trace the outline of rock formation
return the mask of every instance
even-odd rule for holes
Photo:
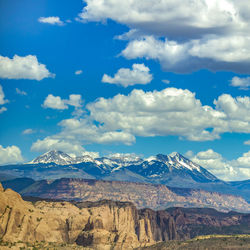
[[[228,228],[233,225],[244,233],[245,231],[240,227],[249,228],[250,222],[250,215],[237,213],[221,213],[211,209],[188,209],[174,208],[162,211],[154,211],[150,209],[143,209],[139,210],[130,202],[101,201],[95,202],[79,202],[73,204],[69,202],[54,202],[38,201],[34,203],[24,201],[19,194],[10,189],[4,190],[0,183],[0,239],[4,242],[40,242],[44,241],[49,242],[76,244],[94,249],[132,249],[143,246],[151,245],[159,241],[166,241],[176,239],[186,239],[197,235],[201,232],[196,230],[197,226],[202,226],[204,231],[208,226],[211,234],[212,227],[215,231],[224,227]]]
[[[240,197],[201,190],[191,189],[171,188],[164,185],[156,185],[143,183],[125,182],[81,179],[71,178],[61,178],[63,179],[52,180],[44,180],[36,182],[20,192],[23,196],[29,196],[45,198],[84,201],[97,201],[107,199],[117,201],[129,201],[136,205],[137,208],[150,208],[156,210],[165,209],[172,206],[189,207],[207,207],[214,208],[221,211],[228,211],[232,210],[242,212],[250,212],[250,204]]]

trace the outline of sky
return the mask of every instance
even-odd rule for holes
[[[227,180],[239,180],[250,179],[250,95],[250,5],[245,0],[188,0],[184,2],[179,0],[133,0],[129,1],[117,0],[54,1],[44,0],[0,0],[0,29],[1,33],[0,48],[0,165],[26,162],[43,153],[53,149],[60,150],[75,156],[87,154],[97,157],[118,153],[125,154],[135,154],[145,158],[160,153],[167,154],[177,151],[204,167],[220,178]]]

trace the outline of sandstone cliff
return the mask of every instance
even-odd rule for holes
[[[221,213],[211,209],[188,209],[174,208],[162,211],[154,211],[150,209],[144,209],[138,210],[131,202],[118,202],[105,200],[96,202],[79,202],[74,204],[67,202],[52,202],[38,201],[34,203],[24,201],[20,195],[10,189],[4,190],[0,183],[0,240],[7,242],[16,242],[20,241],[25,242],[53,242],[60,243],[75,244],[93,249],[132,249],[139,247],[148,246],[160,241],[166,241],[176,239],[187,239],[195,236],[209,228],[209,233],[226,228],[228,233],[230,233],[230,226],[234,226],[234,230],[238,228],[241,233],[249,233],[250,223],[250,215],[237,213]]]
[[[76,243],[83,246],[91,246],[95,249],[109,249],[113,247],[116,249],[132,249],[136,247],[155,243],[150,230],[145,229],[145,225],[150,226],[150,222],[146,219],[142,218],[138,220],[137,209],[130,203],[102,202],[90,207],[85,207],[79,208],[67,202],[49,202],[41,201],[34,203],[23,201],[20,195],[10,189],[4,190],[0,185],[0,237],[3,241],[12,242],[18,241],[29,242],[41,241],[54,242]],[[140,233],[138,238],[137,229]]]

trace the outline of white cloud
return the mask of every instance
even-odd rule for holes
[[[58,150],[62,151],[66,153],[72,153],[77,155],[81,154],[80,155],[85,151],[83,147],[77,142],[72,141],[68,140],[60,139],[55,139],[48,137],[46,137],[46,138],[42,140],[38,140],[34,143],[32,145],[31,150],[34,151],[39,151],[43,152],[51,150]]]
[[[0,110],[0,114],[8,110],[7,109],[6,107],[5,107],[1,107]]]
[[[129,133],[125,131],[121,131],[117,130],[107,129],[103,126],[99,125],[95,125],[90,119],[72,119],[62,120],[59,124],[62,128],[62,132],[54,136],[56,138],[65,138],[73,140],[78,140],[84,143],[98,143],[102,144],[119,143],[123,143],[129,145],[135,141],[135,137]]]
[[[8,103],[8,100],[5,99],[5,94],[4,94],[2,86],[0,84],[0,105],[2,105]]]
[[[1,145],[0,146],[0,165],[11,164],[21,162],[23,161],[23,156],[22,158],[21,150],[16,146],[9,146],[5,148]]]
[[[248,3],[243,0],[196,0],[198,1],[164,0],[155,2],[134,0],[129,1],[115,0],[86,0],[86,5],[83,10],[79,15],[80,20],[85,21],[93,21],[102,22],[108,19],[127,25],[131,30],[127,33],[116,37],[130,40],[128,47],[121,53],[128,58],[133,58],[144,57],[147,59],[159,60],[165,70],[179,72],[183,73],[205,68],[212,70],[229,70],[241,73],[250,73],[250,38],[249,33],[250,17],[250,8]],[[163,40],[158,37],[165,38]]]
[[[246,170],[244,171],[247,171],[248,175],[247,178],[250,178],[250,151],[249,151],[245,153],[240,157],[234,161],[234,166],[235,164],[238,168],[242,168]]]
[[[110,99],[100,98],[95,102],[87,105],[87,109],[91,112],[89,117],[103,125],[103,127],[109,130],[121,130],[137,136],[158,136],[175,135],[186,138],[190,140],[212,140],[219,137],[219,133],[209,132],[207,128],[213,128],[222,125],[223,121],[219,121],[225,115],[221,112],[219,112],[208,106],[202,106],[201,102],[195,98],[195,94],[187,90],[172,88],[168,88],[161,91],[145,92],[141,90],[134,90],[127,96],[120,94]]]
[[[61,110],[68,109],[68,108],[69,105],[74,107],[77,109],[82,107],[82,101],[81,96],[82,95],[74,94],[69,95],[69,99],[61,99],[61,97],[59,96],[54,96],[51,94],[49,94],[44,101],[44,102],[41,107],[48,108]]]
[[[246,145],[250,145],[250,140],[248,140],[243,143]]]
[[[163,79],[162,82],[166,84],[170,84],[170,81],[166,79]]]
[[[39,81],[45,78],[52,77],[56,75],[51,73],[47,70],[46,65],[39,63],[36,56],[30,55],[23,57],[17,56],[19,55],[16,55],[11,59],[7,57],[0,56],[0,78],[15,79],[22,79],[37,80]]]
[[[189,150],[190,151],[188,151],[184,154],[187,158],[191,159],[190,158],[194,156],[194,155],[193,151]]]
[[[61,98],[62,97],[56,96],[51,95],[53,94],[49,94],[46,98],[42,106],[45,108],[57,109],[61,110],[66,109],[68,109],[68,107],[65,103]]]
[[[222,95],[217,98],[219,99],[214,101],[215,106],[216,104],[216,109],[224,113],[226,122],[224,125],[225,127],[220,131],[229,132],[250,133],[250,97],[247,96],[243,97],[239,97],[233,98],[231,95],[225,94]]]
[[[69,105],[74,106],[76,108],[80,108],[82,106],[82,102],[81,95],[77,94],[71,94],[70,96],[69,94],[69,99],[64,101],[66,102],[65,103]]]
[[[232,96],[224,94],[220,96],[214,101],[215,107],[207,106],[201,104],[200,100],[195,98],[195,94],[187,90],[172,88],[167,88],[161,91],[145,92],[141,90],[134,90],[127,96],[119,94],[112,98],[107,99],[101,98],[92,103],[87,104],[86,108],[90,113],[89,118],[103,125],[101,127],[109,131],[117,130],[126,132],[135,136],[160,136],[175,135],[190,140],[198,141],[213,140],[219,138],[221,134],[227,132],[250,133],[250,98],[246,96],[233,98]]]
[[[57,25],[61,26],[64,25],[64,22],[60,20],[61,19],[57,16],[52,16],[50,17],[41,17],[37,20],[41,23],[45,23],[53,25]]]
[[[25,95],[26,97],[27,94],[28,93],[24,91],[17,88],[16,89],[16,93],[20,95]]]
[[[99,158],[100,157],[99,152],[84,151],[81,155],[82,156],[89,156],[93,158]]]
[[[58,134],[47,137],[43,140],[39,140],[33,144],[31,149],[35,151],[49,150],[54,148],[59,149],[63,151],[82,155],[84,150],[78,145],[93,143],[106,144],[110,144],[123,143],[129,145],[135,141],[135,137],[128,133],[121,131],[106,131],[105,128],[96,125],[85,119],[79,119],[74,118],[61,121],[59,124],[62,128],[62,131]],[[75,147],[75,150],[72,148]]]
[[[93,143],[105,144],[106,143],[120,143],[129,145],[135,142],[136,136],[148,137],[157,136],[165,136],[172,135],[177,136],[181,139],[185,139],[195,141],[205,141],[219,139],[220,135],[227,132],[246,133],[250,133],[250,97],[234,97],[224,94],[220,96],[214,102],[214,107],[203,105],[199,99],[196,99],[195,94],[188,90],[172,88],[167,88],[160,91],[145,92],[141,90],[134,89],[130,94],[126,95],[119,94],[111,98],[100,98],[93,102],[86,105],[83,116],[70,119],[63,120],[57,125],[61,126],[61,132],[48,138],[61,140],[61,139],[76,141],[80,144]],[[70,101],[65,102],[60,99],[64,105]],[[75,104],[77,108],[77,100]]]
[[[8,103],[9,101],[5,99],[5,95],[3,91],[1,84],[0,87],[0,105],[2,105]],[[8,110],[7,109],[6,107],[0,107],[0,114]]]
[[[211,149],[208,149],[210,150],[200,152],[191,158],[191,160],[202,166],[213,173],[215,175],[219,178],[220,178],[227,181],[232,180],[238,180],[249,179],[250,177],[250,151],[246,153],[245,153],[240,157],[238,159],[229,161],[223,158],[219,153],[215,152]]]
[[[153,36],[144,36],[144,37],[130,41],[127,46],[122,52],[122,55],[128,59],[144,58],[158,60],[161,64],[164,70],[173,72],[184,73],[205,68],[215,71],[220,70],[229,70],[241,73],[245,73],[249,72],[250,62],[250,46],[249,44],[250,38],[243,38],[242,44],[236,42],[238,38],[229,36],[221,38],[212,36],[214,38],[207,37],[201,40],[192,40],[182,43],[172,40],[167,39],[163,40],[158,39]]]
[[[127,25],[132,28],[141,30],[147,33],[153,33],[157,35],[166,35],[188,37],[192,36],[195,37],[201,34],[208,34],[212,32],[217,33],[222,33],[222,27],[225,29],[234,27],[234,25],[244,23],[238,10],[237,2],[228,0],[202,1],[203,0],[194,1],[166,0],[154,2],[146,1],[134,0],[128,1],[116,0],[118,1],[106,0],[102,1],[98,0],[86,0],[87,5],[79,16],[82,20],[93,21],[102,21],[108,19],[112,19],[116,21]],[[250,8],[242,3],[241,11],[245,7]]]
[[[52,150],[57,150],[62,151],[68,154],[72,157],[81,156],[85,156],[87,155],[93,158],[97,158],[100,157],[99,153],[97,152],[86,151],[82,145],[80,145],[78,141],[67,140],[61,139],[55,139],[48,137],[47,137],[42,140],[38,140],[34,143],[32,144],[31,151],[42,152],[46,152]]]
[[[238,87],[243,90],[248,90],[250,86],[250,77],[242,78],[236,76],[232,78],[231,82],[231,86]]]
[[[111,77],[106,74],[103,75],[102,82],[114,84],[121,85],[124,87],[132,86],[138,84],[145,84],[143,85],[150,83],[152,80],[152,75],[149,73],[150,69],[143,64],[132,64],[132,69],[124,68],[119,69],[117,73],[112,77]]]
[[[106,157],[114,159],[115,159],[119,158],[118,159],[122,158],[126,161],[130,161],[137,160],[141,158],[141,156],[134,153],[111,153],[113,154],[108,154]]]
[[[30,128],[29,129],[25,129],[22,133],[23,135],[27,135],[35,133],[36,131]]]
[[[76,70],[75,73],[75,75],[80,75],[84,72],[81,70]]]

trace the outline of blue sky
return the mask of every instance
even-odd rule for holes
[[[184,3],[177,1],[113,1],[109,0],[63,1],[0,0],[1,15],[0,20],[1,39],[0,44],[0,118],[1,122],[0,139],[0,164],[28,161],[40,154],[52,149],[57,149],[72,154],[79,155],[98,151],[101,156],[114,153],[134,153],[146,157],[159,153],[167,154],[177,150],[208,169],[221,178],[233,180],[250,178],[250,99],[249,95],[250,79],[250,45],[249,19],[250,7],[243,1],[228,0],[218,1],[197,0],[191,5],[188,1]]]

